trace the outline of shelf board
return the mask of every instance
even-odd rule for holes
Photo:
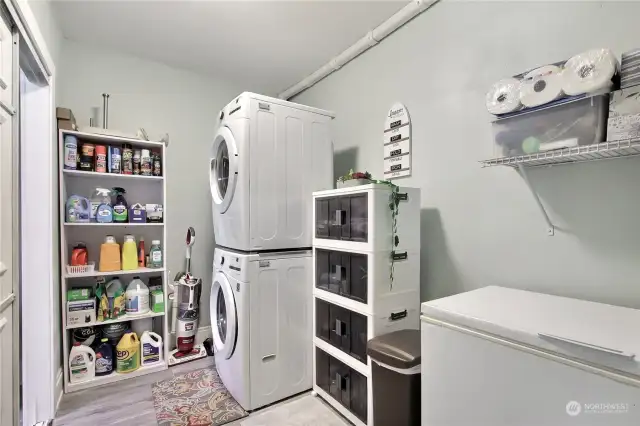
[[[585,145],[551,151],[534,153],[534,154],[498,158],[481,161],[482,167],[503,166],[507,166],[516,168],[521,166],[528,167],[537,167],[586,162],[592,161],[636,156],[640,155],[640,138],[633,138],[619,141],[612,141],[589,145]]]
[[[94,322],[75,325],[67,325],[65,329],[69,330],[77,328],[99,326],[110,324],[143,319],[163,316],[166,314],[163,312],[158,312],[158,313],[150,311],[150,312],[140,315],[130,315],[126,314],[117,319],[112,320],[108,320],[99,322],[99,321]],[[66,306],[62,308],[66,310]]]
[[[89,171],[73,170],[67,169],[63,169],[63,174],[68,177],[79,178],[113,179],[123,179],[128,180],[132,179],[137,180],[162,181],[164,178],[164,176],[153,176],[133,175],[123,174],[109,173],[105,173]]]
[[[137,147],[148,147],[152,149],[161,149],[164,144],[163,142],[155,141],[148,141],[140,139],[111,135],[106,135],[94,133],[66,130],[62,130],[59,132],[63,135],[71,135],[75,136],[82,141],[92,141],[97,143],[110,144],[110,145],[117,144],[130,144]]]
[[[87,222],[83,223],[65,222],[63,226],[68,226],[99,227],[128,227],[132,226],[136,227],[143,226],[149,226],[153,227],[154,226],[159,227],[164,226],[164,223],[120,223],[113,222],[111,223],[105,223]]]
[[[74,392],[98,386],[120,381],[166,370],[168,367],[165,361],[161,361],[154,365],[146,366],[129,373],[121,373],[113,372],[112,374],[104,376],[96,376],[94,379],[77,383],[73,383],[69,382],[67,385],[67,392]]]
[[[64,278],[83,278],[90,277],[111,276],[134,275],[142,274],[159,273],[163,273],[167,268],[149,268],[145,267],[132,270],[124,270],[107,272],[103,272],[95,271],[90,273],[72,274],[64,273]]]
[[[313,292],[313,296],[320,299],[325,301],[342,307],[355,312],[365,315],[373,315],[370,305],[360,302],[354,300],[328,291],[318,287],[314,287]]]

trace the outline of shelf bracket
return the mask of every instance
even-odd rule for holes
[[[522,164],[518,164],[518,168],[526,184],[533,196],[548,226],[547,233],[548,236],[555,236],[555,228],[550,219],[537,193],[534,189],[530,181],[527,173],[524,166]]]

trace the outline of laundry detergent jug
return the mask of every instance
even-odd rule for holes
[[[144,331],[140,340],[142,354],[141,365],[145,366],[157,363],[163,360],[163,342],[162,337],[157,334],[150,331]]]
[[[101,343],[97,347],[95,351],[96,360],[95,361],[95,376],[101,376],[108,375],[112,373],[114,369],[114,361],[113,346],[109,343],[109,339],[105,337],[101,339]]]
[[[140,343],[136,334],[132,332],[129,332],[124,334],[116,348],[117,354],[117,361],[116,366],[118,373],[129,373],[137,370],[140,366]]]
[[[140,278],[139,276],[135,276],[127,288],[126,293],[126,313],[130,315],[146,314],[150,310],[149,299],[149,289]]]
[[[78,342],[76,342],[71,350],[69,358],[69,366],[70,372],[69,377],[71,383],[77,383],[95,379],[95,362],[96,354],[90,347],[82,345]]]

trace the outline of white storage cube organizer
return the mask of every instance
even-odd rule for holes
[[[383,184],[370,184],[366,185],[317,192],[313,192],[314,206],[314,232],[313,245],[346,250],[377,251],[391,249],[393,244],[392,221],[392,212],[389,206],[392,192],[390,186]],[[399,187],[400,200],[397,219],[399,246],[395,249],[407,251],[420,248],[420,189]]]
[[[391,188],[380,183],[314,193],[314,248],[313,252],[314,300],[313,310],[314,326],[314,391],[354,424],[359,426],[373,424],[371,359],[366,355],[367,341],[377,336],[403,329],[418,329],[420,310],[420,224],[419,220],[420,194],[418,189],[400,188],[401,199],[398,210],[398,232],[399,244],[396,248],[393,243],[391,208]],[[393,265],[393,286],[390,280]]]

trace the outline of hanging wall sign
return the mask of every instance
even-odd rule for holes
[[[392,179],[411,175],[411,123],[408,111],[402,103],[395,103],[387,113],[383,135],[383,141],[384,175],[385,179]]]

